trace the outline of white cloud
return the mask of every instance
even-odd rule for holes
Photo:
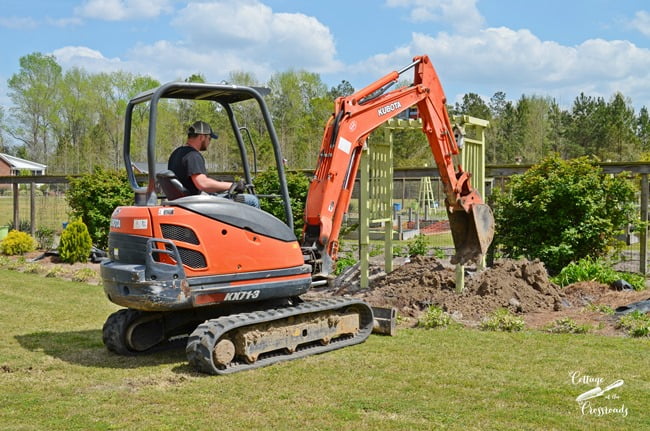
[[[179,31],[186,34],[189,42],[200,47],[214,47],[215,41],[226,47],[234,47],[245,46],[255,43],[263,43],[271,37],[270,25],[273,20],[273,13],[271,8],[257,1],[243,0],[245,1],[219,1],[207,3],[190,2],[186,7],[178,12],[176,17],[171,23]]]
[[[83,4],[75,9],[76,15],[86,18],[96,19],[110,21],[119,21],[133,19],[154,18],[164,13],[168,13],[172,11],[173,0],[86,0]]]
[[[517,30],[501,27],[477,31],[472,36],[442,33],[433,36],[414,32],[409,43],[385,54],[379,54],[349,68],[350,73],[364,65],[365,71],[380,76],[410,63],[413,56],[428,53],[441,78],[444,87],[460,89],[460,94],[471,92],[488,94],[488,98],[497,91],[512,89],[520,94],[508,94],[509,98],[518,98],[521,94],[550,96],[569,104],[580,93],[607,98],[618,91],[638,102],[650,98],[650,88],[646,85],[650,78],[650,50],[639,47],[629,41],[594,39],[587,40],[577,46],[567,46],[551,41],[543,41],[528,30]],[[457,94],[447,94],[452,100]],[[572,100],[565,100],[568,95]]]
[[[274,13],[272,9],[256,0],[243,0],[238,2],[226,1],[214,1],[205,3],[193,2],[178,12],[172,24],[182,38],[178,41],[161,40],[151,44],[140,44],[131,51],[130,57],[135,61],[153,66],[161,72],[155,76],[168,75],[161,80],[181,78],[199,72],[211,80],[225,79],[231,71],[248,71],[255,74],[259,80],[267,80],[273,72],[286,70],[291,67],[302,68],[318,73],[325,73],[340,70],[343,65],[335,59],[336,51],[333,37],[329,29],[316,19],[299,13]]]
[[[316,19],[299,13],[274,13],[271,8],[255,0],[243,0],[235,2],[227,0],[204,3],[191,3],[179,13],[173,24],[178,31],[185,34],[186,42],[200,51],[213,54],[238,56],[245,58],[250,56],[274,69],[283,70],[289,65],[300,65],[315,72],[322,72],[340,69],[340,63],[335,60],[336,51],[333,37],[329,29]]]
[[[82,18],[77,17],[70,17],[66,18],[47,18],[47,23],[55,27],[66,28],[64,27],[78,26],[83,24]]]
[[[456,31],[464,34],[476,31],[484,26],[485,20],[476,6],[476,0],[386,0],[386,6],[393,7],[410,8],[410,20],[414,22],[435,22],[445,24],[451,26]]]
[[[122,70],[151,76],[163,82],[178,79],[184,79],[193,74],[200,73],[213,82],[226,79],[232,71],[244,71],[252,73],[261,81],[268,80],[272,74],[292,68],[308,70],[317,73],[339,72],[344,66],[336,58],[336,50],[333,36],[328,28],[315,18],[298,13],[274,13],[272,9],[256,0],[241,0],[236,2],[226,1],[190,2],[175,14],[171,24],[180,36],[178,40],[160,40],[150,43],[138,42],[121,58],[107,58],[99,51],[83,46],[68,46],[58,49],[52,53],[63,68],[80,67],[92,73]],[[135,2],[122,0],[90,0],[83,5],[88,8],[93,7],[94,14],[104,9],[106,17],[125,17],[124,6],[134,7]]]
[[[69,69],[73,67],[81,68],[90,73],[112,72],[127,69],[130,65],[124,63],[118,58],[110,59],[105,57],[98,51],[87,47],[79,46],[67,46],[51,52],[56,59],[57,63],[65,69]]]
[[[642,34],[646,36],[650,36],[650,13],[643,11],[637,11],[634,18],[627,23],[629,27],[638,31]]]
[[[30,17],[0,17],[0,27],[16,30],[22,30],[33,29],[37,27],[38,25],[37,21]]]

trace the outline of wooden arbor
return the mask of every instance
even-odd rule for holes
[[[422,129],[421,120],[409,120],[391,119],[382,127],[384,139],[373,139],[364,150],[360,163],[359,224],[360,288],[368,288],[370,229],[370,223],[384,223],[384,239],[385,273],[391,272],[393,268],[392,258],[393,240],[392,204],[393,200],[393,131],[397,129]],[[488,121],[465,115],[454,117],[453,122],[464,134],[464,144],[460,154],[461,164],[465,170],[472,173],[472,185],[481,195],[485,197],[485,129],[490,125]],[[457,265],[457,286],[462,287],[464,283],[462,265]]]

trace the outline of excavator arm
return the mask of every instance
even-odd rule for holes
[[[472,260],[478,260],[486,251],[492,239],[494,230],[494,220],[490,210],[470,183],[470,174],[454,163],[453,156],[459,154],[459,149],[445,105],[446,99],[435,69],[427,56],[419,56],[408,66],[400,71],[392,72],[372,84],[349,96],[338,98],[335,102],[335,111],[326,126],[314,176],[310,184],[305,211],[305,222],[302,245],[312,256],[316,274],[326,276],[331,272],[338,250],[338,238],[344,214],[348,207],[363,148],[370,133],[385,122],[412,106],[417,105],[423,125],[422,129],[427,138],[444,186],[445,199],[456,253],[452,259],[453,263],[465,263]],[[388,90],[399,79],[400,75],[411,68],[415,69],[412,86]]]

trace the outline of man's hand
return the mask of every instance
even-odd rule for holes
[[[230,189],[231,192],[238,193],[245,193],[247,190],[246,185],[246,181],[242,179],[238,181],[233,183]]]

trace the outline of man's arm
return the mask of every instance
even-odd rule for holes
[[[199,190],[209,193],[218,193],[227,191],[231,187],[232,183],[230,182],[219,181],[209,177],[207,175],[200,173],[191,176],[192,181]]]

